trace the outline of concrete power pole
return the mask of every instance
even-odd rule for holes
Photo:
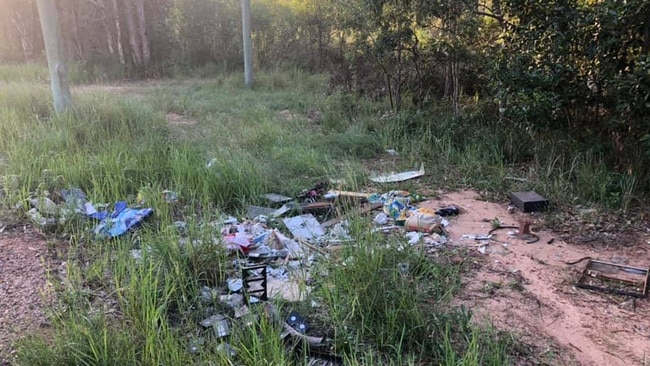
[[[242,12],[242,23],[243,41],[244,61],[245,83],[246,87],[251,87],[253,80],[253,72],[252,49],[251,30],[250,7],[250,0],[241,0]]]
[[[44,39],[51,82],[51,86],[56,113],[62,113],[71,107],[71,95],[66,72],[64,60],[64,50],[59,27],[59,23],[56,6],[54,0],[37,0],[37,5]]]

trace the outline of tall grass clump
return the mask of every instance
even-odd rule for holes
[[[330,311],[328,315],[335,328],[337,349],[346,350],[353,364],[367,364],[361,360],[370,357],[376,358],[377,364],[413,364],[410,360],[432,364],[475,365],[481,364],[502,365],[508,362],[508,341],[496,337],[471,325],[471,313],[465,310],[452,308],[449,301],[460,286],[460,278],[458,268],[446,262],[442,253],[439,262],[433,261],[424,253],[397,240],[387,240],[382,236],[362,233],[354,246],[344,249],[339,261],[327,264],[317,276],[320,280],[318,295],[322,297]]]
[[[0,63],[0,82],[24,82],[45,83],[49,82],[49,71],[45,62],[40,63],[38,62],[32,62],[30,63],[22,63],[18,64],[8,63]]]

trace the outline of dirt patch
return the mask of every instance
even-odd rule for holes
[[[310,124],[314,125],[318,125],[322,122],[323,118],[322,112],[316,108],[312,108],[304,115],[287,109],[277,112],[277,115],[282,119],[289,122],[299,119],[306,119]]]
[[[44,266],[47,253],[46,243],[42,236],[29,229],[0,232],[0,364],[8,362],[12,356],[12,346],[19,336],[24,335],[29,332],[48,325],[43,310],[52,295],[47,283]]]
[[[174,113],[167,113],[166,115],[166,119],[168,123],[172,126],[192,126],[196,125],[197,121],[196,120],[183,115],[178,114]]]
[[[650,305],[648,299],[639,299],[584,290],[573,285],[587,261],[572,266],[565,263],[585,257],[643,267],[650,266],[646,244],[599,250],[600,246],[570,245],[549,232],[537,232],[540,238],[537,243],[529,244],[508,234],[508,230],[497,231],[496,241],[491,241],[484,255],[478,252],[477,242],[462,235],[486,235],[492,227],[490,221],[497,217],[506,225],[516,226],[521,215],[509,214],[506,205],[481,201],[475,192],[468,191],[441,195],[440,199],[426,202],[425,207],[437,207],[452,204],[460,206],[464,213],[450,220],[450,245],[468,248],[473,254],[472,270],[463,277],[465,287],[456,302],[473,310],[477,321],[489,321],[497,327],[516,333],[524,342],[535,345],[539,352],[537,358],[548,364],[559,365],[642,365],[650,359]]]

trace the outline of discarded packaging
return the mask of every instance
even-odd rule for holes
[[[374,223],[378,225],[386,225],[388,222],[388,216],[384,213],[378,213],[373,220]]]
[[[236,356],[236,352],[235,350],[230,344],[226,343],[220,343],[217,347],[217,352],[221,353],[225,353],[228,357],[234,357]]]
[[[287,324],[288,324],[293,328],[299,332],[303,334],[306,333],[309,328],[309,326],[300,315],[296,312],[292,312],[288,317],[287,320]]]
[[[285,218],[283,221],[286,226],[295,238],[302,238],[308,240],[313,240],[326,234],[325,232],[313,215],[309,214],[304,215],[296,216],[297,217]]]
[[[418,232],[407,232],[405,236],[409,239],[408,242],[410,245],[414,245],[418,243],[420,240],[422,236],[422,234]]]
[[[243,285],[243,280],[241,279],[235,279],[229,278],[228,280],[227,278],[227,283],[228,289],[232,292],[238,292],[242,289]]]
[[[274,193],[269,193],[262,196],[265,198],[269,201],[275,203],[283,203],[288,202],[292,200],[292,199],[293,198],[282,195]]]
[[[435,211],[436,214],[442,216],[454,216],[459,214],[460,213],[459,209],[455,206],[452,205]]]
[[[440,228],[441,226],[441,221],[439,217],[434,215],[430,215],[419,213],[415,213],[407,218],[405,222],[405,226],[407,231],[414,231],[426,233],[431,233]]]
[[[387,175],[370,178],[370,180],[376,183],[384,183],[399,182],[408,180],[420,177],[425,175],[424,165],[422,163],[420,169],[417,171],[410,171],[398,173],[394,173]]]
[[[216,314],[209,317],[201,321],[201,325],[206,328],[212,327],[219,323],[221,321],[225,319],[225,316],[224,316],[220,314]]]

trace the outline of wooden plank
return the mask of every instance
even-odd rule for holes
[[[337,196],[350,197],[367,199],[371,194],[372,193],[357,192],[349,191],[331,190],[327,192],[331,194],[336,194]]]

